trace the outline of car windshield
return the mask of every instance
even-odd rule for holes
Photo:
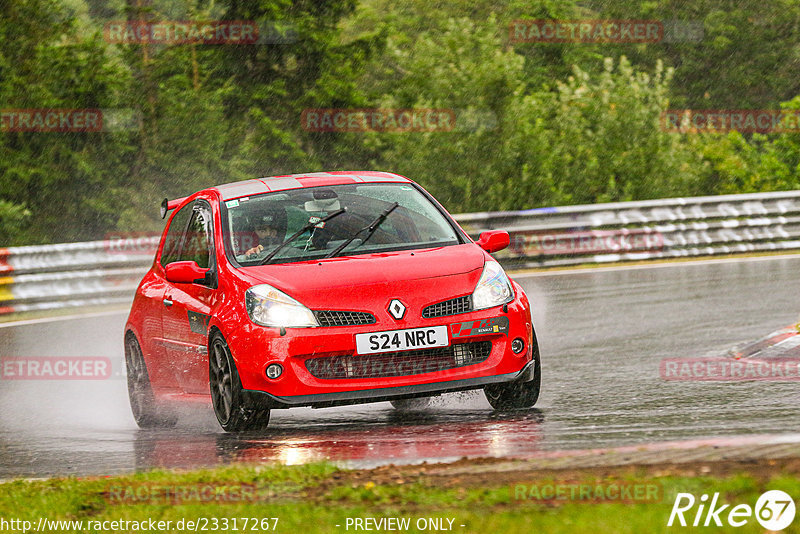
[[[226,252],[240,264],[250,266],[265,263],[283,263],[319,259],[327,257],[452,245],[461,243],[453,226],[429,199],[412,185],[401,183],[352,184],[316,187],[264,194],[227,201],[226,234]]]

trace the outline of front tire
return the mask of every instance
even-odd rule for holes
[[[177,419],[175,415],[170,413],[156,402],[150,381],[147,368],[140,345],[134,334],[130,333],[126,336],[125,345],[126,376],[130,405],[133,416],[138,426],[143,429],[154,428],[169,428],[175,426]]]
[[[209,354],[209,382],[214,412],[221,427],[228,432],[239,432],[261,430],[267,427],[271,410],[251,405],[245,396],[237,370],[229,348],[221,334],[217,333],[212,336]]]
[[[541,384],[540,359],[538,345],[534,336],[534,348],[533,352],[534,368],[534,378],[527,382],[515,382],[507,384],[498,384],[485,386],[484,391],[487,400],[492,407],[498,411],[503,411],[527,409],[533,407],[538,400]]]

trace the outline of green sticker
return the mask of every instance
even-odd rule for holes
[[[239,206],[239,200],[232,200],[226,202],[226,206],[229,208],[234,208]]]

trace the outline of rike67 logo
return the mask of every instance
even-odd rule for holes
[[[745,525],[754,517],[759,524],[764,528],[771,531],[780,531],[788,527],[794,519],[796,511],[793,499],[785,492],[778,490],[771,490],[764,493],[758,498],[754,508],[747,504],[740,504],[733,506],[720,503],[720,493],[714,493],[709,503],[709,495],[703,493],[698,500],[692,493],[678,493],[674,502],[667,525],[703,527],[714,526],[721,527],[726,524],[733,527],[741,527]]]

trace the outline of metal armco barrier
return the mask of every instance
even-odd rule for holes
[[[0,249],[0,314],[47,309],[123,303],[130,302],[137,285],[153,260],[153,253],[143,249],[143,243],[153,249],[159,240],[158,236],[147,238],[138,237],[134,240],[110,240],[76,243],[18,247]]]
[[[472,237],[477,237],[484,230],[505,229],[511,234],[511,246],[495,255],[507,268],[554,267],[587,264],[760,252],[800,250],[800,191],[669,199],[533,209],[513,212],[492,212],[457,215],[456,219]],[[129,240],[114,240],[0,249],[0,314],[34,310],[129,302],[139,281],[151,263],[158,237],[139,237]]]
[[[494,212],[459,215],[458,222],[472,235],[488,229],[505,229],[511,234],[511,246],[496,255],[507,267],[554,267],[571,265],[732,254],[738,253],[800,250],[800,191],[668,199],[546,208],[512,212]]]

